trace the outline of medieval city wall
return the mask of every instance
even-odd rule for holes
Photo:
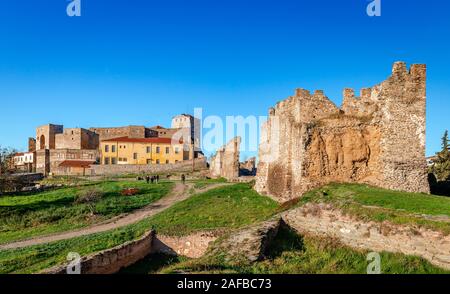
[[[239,161],[240,151],[241,137],[236,137],[231,140],[225,145],[218,149],[217,153],[211,157],[210,168],[210,173],[211,177],[216,178],[222,177],[231,180],[235,179],[239,177]]]
[[[150,129],[143,126],[127,126],[123,127],[101,128],[90,128],[89,130],[99,135],[99,141],[112,139],[121,137],[138,138],[156,137],[158,135],[155,131]]]
[[[145,257],[152,252],[152,245],[154,237],[154,231],[150,231],[141,238],[137,240],[131,241],[110,249],[84,257],[80,260],[80,266],[81,274],[112,274],[116,273],[122,269],[135,263]],[[49,269],[42,272],[44,274],[67,274],[67,265],[60,266]]]
[[[166,164],[156,165],[157,164],[148,165],[92,165],[90,169],[86,170],[86,175],[99,176],[105,175],[107,176],[111,176],[127,174],[136,174],[147,173],[151,174],[164,173],[169,173],[182,172],[187,173],[192,172],[193,166],[192,160],[188,160],[182,162],[171,164]],[[199,159],[195,159],[195,170],[202,170],[207,169],[207,163],[205,158],[201,158]]]
[[[338,108],[320,90],[311,95],[308,90],[298,89],[295,95],[281,102],[269,110],[269,117],[262,129],[259,151],[259,163],[255,188],[258,192],[268,195],[281,202],[299,197],[308,190],[330,182],[352,182],[367,183],[394,190],[429,193],[425,156],[425,130],[426,70],[425,65],[412,65],[409,71],[405,63],[399,62],[394,64],[392,74],[387,80],[376,86],[362,90],[360,97],[355,97],[353,89],[344,89],[344,99],[342,107]]]

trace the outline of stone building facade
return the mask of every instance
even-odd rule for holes
[[[239,178],[239,173],[240,161],[239,163],[241,138],[240,137],[236,137],[231,140],[225,145],[218,149],[216,154],[211,157],[210,166],[210,173],[211,177],[216,178],[225,178],[229,180],[233,180]]]
[[[107,127],[105,128],[95,127],[88,129],[92,132],[96,133],[99,137],[99,141],[107,140],[122,137],[137,138],[141,138],[158,137],[158,133],[150,128],[143,126],[125,126],[123,127]]]
[[[94,132],[81,128],[67,128],[63,130],[63,133],[55,135],[55,149],[97,149],[99,146],[99,136]]]
[[[269,110],[269,119],[262,128],[257,177],[255,188],[258,192],[268,195],[281,202],[299,197],[308,190],[330,182],[351,182],[366,183],[394,190],[429,193],[425,155],[426,66],[419,64],[412,65],[409,71],[404,62],[398,62],[393,65],[392,75],[385,81],[371,88],[363,89],[357,98],[352,89],[345,89],[342,108],[338,108],[320,90],[311,95],[308,90],[298,89],[295,94]]]
[[[61,125],[55,125],[50,124],[41,126],[36,129],[37,146],[36,155],[36,172],[42,173],[46,175],[52,174],[57,175],[65,175],[68,169],[59,166],[66,161],[83,161],[96,162],[99,158],[99,136],[95,133],[85,129],[79,128],[70,128],[66,129]]]

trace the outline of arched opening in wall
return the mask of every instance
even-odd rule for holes
[[[43,135],[42,134],[39,140],[40,144],[40,148],[41,150],[46,149],[45,144],[46,144],[45,140],[45,136]]]

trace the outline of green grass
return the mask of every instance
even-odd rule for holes
[[[450,198],[442,196],[430,195],[419,193],[411,193],[388,190],[360,184],[339,184],[333,183],[311,191],[305,194],[299,201],[299,206],[309,202],[320,202],[329,203],[336,207],[341,209],[346,213],[356,216],[362,220],[379,222],[388,221],[396,224],[409,225],[416,225],[434,230],[438,230],[446,234],[450,234]]]
[[[171,235],[182,235],[201,230],[228,230],[241,227],[270,218],[282,209],[275,202],[254,192],[249,184],[235,184],[214,189],[207,192],[195,195],[188,199],[175,205],[156,216],[119,229],[52,243],[18,249],[0,251],[0,273],[33,273],[52,266],[65,263],[68,252],[78,252],[83,256],[117,246],[131,240],[137,239],[151,228],[156,228],[159,233]],[[282,231],[268,252],[268,259],[252,264],[240,264],[226,262],[222,255],[206,256],[197,260],[170,258],[162,256],[151,256],[122,273],[150,273],[159,272],[163,273],[184,272],[207,273],[365,273],[367,265],[366,256],[367,252],[348,248],[331,239],[323,239],[306,236],[298,236],[290,231]],[[400,222],[400,216],[406,217],[404,221],[410,223],[412,215],[420,214],[435,215],[448,215],[448,199],[441,197],[388,191],[363,185],[345,185],[331,184],[306,194],[300,201],[299,205],[309,202],[329,202],[361,217],[382,219],[378,214],[383,214],[384,218],[396,222]],[[381,256],[383,273],[445,273],[421,258],[383,252]],[[369,205],[378,205],[382,208],[364,207]],[[393,202],[388,200],[397,197]]]
[[[227,228],[235,228],[240,227],[269,218],[278,210],[278,204],[274,201],[267,197],[261,196],[257,193],[246,183],[217,188],[194,196],[173,206],[162,213],[155,216],[152,220],[153,225],[159,233],[170,235],[185,235],[198,230],[209,230]]]
[[[142,182],[110,182],[95,183],[79,187],[65,188],[43,192],[34,195],[22,196],[10,196],[0,198],[0,243],[6,243],[41,235],[65,231],[83,227],[106,220],[115,216],[132,211],[145,206],[165,196],[172,189],[173,183],[163,182],[157,185],[148,185]],[[102,198],[93,204],[75,203],[76,195],[94,188],[103,193]],[[119,194],[122,189],[131,187],[140,189],[139,194],[132,196],[123,196]]]
[[[189,181],[194,183],[194,188],[197,189],[203,189],[211,185],[218,183],[225,183],[228,181],[224,178],[219,178],[217,179],[211,179],[199,180]]]
[[[332,239],[325,239],[314,237],[301,236],[288,229],[284,228],[279,233],[274,240],[273,245],[266,253],[266,259],[250,264],[242,261],[225,259],[225,252],[214,255],[206,255],[200,259],[181,261],[171,264],[159,270],[159,273],[175,273],[216,274],[221,273],[228,274],[232,273],[247,274],[361,274],[367,273],[367,267],[372,260],[367,261],[367,251],[360,251],[349,248]],[[418,257],[383,252],[379,254],[381,259],[381,272],[387,274],[410,274],[450,273],[431,264],[427,261]]]
[[[237,184],[224,187],[217,188],[201,194],[195,195],[188,199],[173,206],[167,210],[153,217],[119,229],[47,244],[0,251],[0,273],[30,273],[37,272],[43,269],[66,262],[66,257],[69,252],[77,252],[83,256],[117,246],[131,240],[137,239],[152,228],[158,228],[158,232],[177,235],[192,232],[196,230],[220,229],[241,227],[269,217],[277,211],[278,205],[272,200],[266,197],[260,196],[252,190],[249,184]],[[175,217],[176,221],[172,222]]]

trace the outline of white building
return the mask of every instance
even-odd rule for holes
[[[15,169],[18,169],[30,172],[33,170],[35,157],[34,156],[34,152],[24,152],[22,153],[16,153],[13,157],[13,164]]]

